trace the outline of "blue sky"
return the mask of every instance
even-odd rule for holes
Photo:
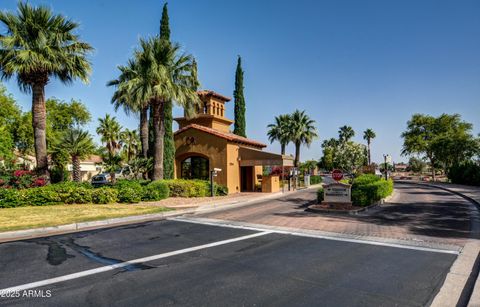
[[[207,0],[175,0],[169,2],[169,14],[173,40],[181,43],[185,51],[193,54],[197,58],[202,88],[211,89],[231,97],[233,92],[235,67],[237,55],[242,55],[245,73],[245,92],[247,107],[247,133],[249,137],[267,143],[266,128],[276,115],[303,108],[317,123],[320,138],[302,151],[302,160],[321,157],[321,140],[337,135],[338,127],[348,123],[356,132],[355,140],[362,142],[362,130],[373,128],[377,134],[372,146],[373,161],[381,161],[383,152],[391,154],[395,162],[408,159],[400,156],[402,142],[400,135],[411,115],[416,112],[437,115],[444,113],[460,113],[465,120],[474,124],[475,133],[480,132],[480,17],[480,1],[447,1],[435,0],[409,1],[360,1],[356,0],[306,1],[255,0],[237,1]],[[94,118],[88,129],[94,134],[97,118],[113,112],[110,100],[113,90],[105,86],[107,81],[115,78],[118,73],[116,66],[124,64],[131,55],[139,38],[157,34],[163,1],[91,0],[87,1],[37,0],[29,3],[46,5],[82,24],[77,34],[96,49],[91,58],[93,69],[90,84],[85,85],[79,82],[67,87],[54,80],[46,87],[46,95],[68,100],[72,98],[79,99],[87,105]],[[19,92],[15,81],[5,83],[24,109],[30,109],[31,97]],[[137,119],[126,117],[120,110],[116,115],[124,127],[133,128],[137,127]],[[1,0],[0,9],[15,10],[18,0]],[[233,102],[229,102],[227,115],[233,119]],[[279,151],[279,145],[274,143],[267,150]],[[180,109],[175,109],[176,116],[182,113]]]

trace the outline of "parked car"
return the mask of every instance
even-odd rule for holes
[[[110,174],[106,173],[102,173],[92,177],[91,182],[92,185],[96,187],[102,186],[105,185],[110,184],[111,181]]]
[[[106,185],[111,183],[111,177],[110,173],[103,172],[92,177],[91,182],[91,184],[98,187],[99,186]],[[130,168],[131,167],[127,165],[123,167],[118,169],[115,173],[115,178],[118,179],[131,179],[131,175],[132,173]]]

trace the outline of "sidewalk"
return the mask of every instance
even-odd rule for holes
[[[468,186],[454,184],[440,183],[433,183],[431,184],[437,186],[467,197],[472,201],[477,203],[477,207],[480,207],[480,187]],[[469,307],[480,307],[480,277],[478,273],[479,267],[478,268],[479,260],[479,255],[477,252],[477,257],[475,261],[475,266],[476,267],[472,268],[473,278],[470,286],[473,287],[473,291],[468,302]],[[476,277],[476,281],[474,281]]]
[[[0,232],[0,243],[35,238],[89,230],[132,224],[165,219],[165,218],[189,214],[206,213],[225,210],[237,207],[241,207],[270,199],[280,198],[307,189],[318,189],[319,185],[313,185],[308,188],[295,191],[291,191],[272,193],[242,193],[219,197],[189,198],[170,198],[149,204],[153,206],[160,206],[175,209],[175,211],[115,218],[86,222],[81,222],[64,225],[4,232]]]
[[[466,286],[462,289],[458,289],[457,291],[461,291],[461,297],[458,303],[462,306],[466,305],[469,307],[480,307],[480,287],[479,264],[480,259],[479,255],[480,243],[478,240],[472,240],[465,248],[463,252],[468,261],[462,261],[464,262],[473,263],[473,267],[468,265],[457,265],[456,267],[452,267],[450,275],[452,276],[451,288],[458,288],[463,284]],[[436,182],[434,183],[420,183],[427,185],[437,187],[452,192],[468,199],[477,204],[477,208],[480,208],[480,187],[462,185]],[[451,296],[451,291],[444,291],[444,297],[439,296],[432,304],[432,306],[446,306],[445,301],[449,301],[446,297]],[[448,284],[449,277],[448,275],[444,287]],[[458,272],[458,267],[462,267],[462,273]],[[471,253],[467,251],[471,249]]]
[[[465,196],[469,198],[473,201],[477,203],[480,209],[480,187],[462,185],[437,182],[433,183],[434,182],[430,183],[425,183],[425,184],[434,186],[449,190],[457,194]]]

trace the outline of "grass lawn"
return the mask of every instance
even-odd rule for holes
[[[35,206],[11,208],[4,208],[0,209],[0,232],[43,227],[63,225],[78,222],[92,221],[105,219],[162,212],[172,210],[168,208],[148,205],[110,204],[105,205],[93,204],[84,204],[80,205],[63,205],[41,206]]]

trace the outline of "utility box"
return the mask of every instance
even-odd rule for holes
[[[304,185],[305,187],[309,187],[310,185],[310,175],[304,175]]]
[[[273,175],[269,175],[271,176],[263,176],[262,179],[262,192],[270,193],[279,192],[280,190],[280,181],[279,176]]]

